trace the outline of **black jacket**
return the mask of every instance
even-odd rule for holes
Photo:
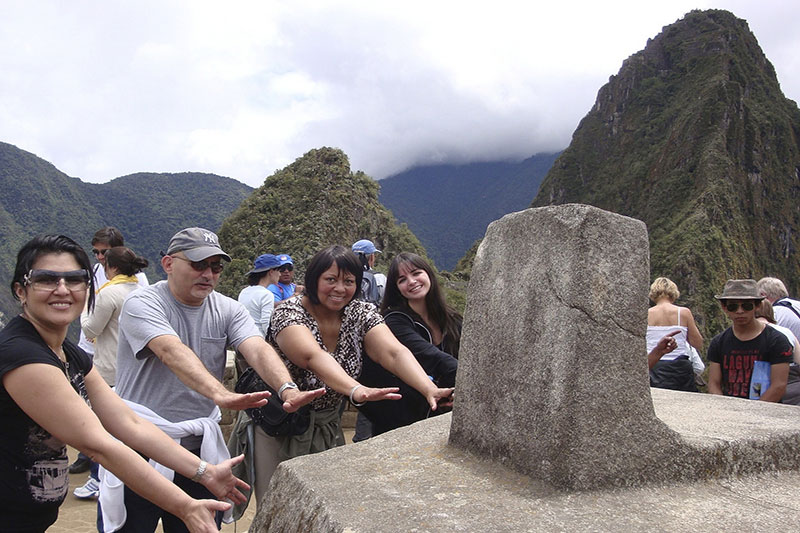
[[[367,403],[358,409],[367,416],[373,424],[373,434],[375,435],[413,423],[429,416],[429,406],[422,395],[368,357],[364,357],[362,373],[358,381],[368,387],[399,387],[402,399]],[[425,371],[439,387],[454,387],[458,362],[456,358],[432,344],[431,334],[418,316],[399,311],[390,310],[385,316],[385,322],[397,339],[410,350]],[[443,341],[443,349],[451,351],[458,351],[446,337]],[[438,409],[433,414],[441,414],[442,410]]]

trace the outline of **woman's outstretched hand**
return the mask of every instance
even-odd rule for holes
[[[454,399],[454,388],[434,388],[425,396],[430,406],[432,411],[436,411],[438,407],[452,407]]]
[[[359,386],[352,392],[351,399],[355,404],[359,404],[370,401],[393,400],[398,400],[402,398],[398,387],[378,388],[374,388],[363,386]]]
[[[215,521],[215,513],[219,511],[223,512],[228,510],[232,505],[229,503],[208,499],[200,500],[191,499],[188,505],[182,514],[181,519],[191,533],[219,533]]]
[[[229,500],[236,504],[246,503],[247,499],[241,491],[251,489],[248,484],[233,475],[231,470],[233,466],[243,461],[244,455],[242,454],[219,463],[218,465],[213,465],[209,464],[205,473],[201,478],[200,481],[212,494],[221,500]]]

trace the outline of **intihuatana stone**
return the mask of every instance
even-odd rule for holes
[[[649,257],[647,230],[642,222],[589,206],[574,204],[540,208],[510,214],[491,224],[476,256],[469,287],[457,384],[458,396],[449,441],[563,488],[593,488],[675,478],[675,473],[663,470],[663,457],[683,455],[680,438],[654,415],[647,375],[645,340]]]

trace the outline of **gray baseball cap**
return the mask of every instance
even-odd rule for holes
[[[219,255],[227,261],[231,261],[231,257],[221,249],[217,235],[209,230],[197,227],[192,227],[181,230],[173,236],[169,243],[166,255],[171,255],[178,252],[183,252],[186,257],[192,261],[201,261],[209,257]]]

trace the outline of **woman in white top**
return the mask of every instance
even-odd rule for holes
[[[137,274],[147,267],[148,263],[147,259],[136,255],[130,248],[119,246],[106,250],[104,270],[107,281],[97,291],[94,310],[90,312],[86,308],[81,315],[81,328],[87,339],[94,339],[95,349],[93,364],[107,384],[112,387],[115,385],[119,319],[119,315],[126,296],[139,287]]]
[[[655,387],[696,392],[694,372],[691,360],[691,350],[693,346],[698,352],[702,350],[703,340],[690,310],[685,307],[680,307],[674,304],[680,294],[675,283],[664,277],[658,277],[650,287],[649,298],[656,304],[648,310],[647,349],[649,353],[665,334],[677,331],[674,337],[677,344],[676,349],[659,358],[648,358],[651,386]]]

